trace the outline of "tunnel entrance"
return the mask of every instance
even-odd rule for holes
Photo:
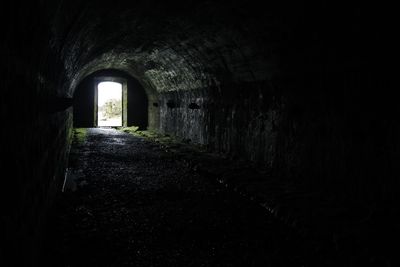
[[[122,84],[117,82],[100,82],[97,87],[97,123],[98,126],[122,126],[122,111],[123,107],[122,102]]]
[[[142,85],[133,77],[121,71],[113,70],[102,70],[91,74],[81,81],[74,92],[73,119],[74,127],[90,127],[121,126],[137,126],[141,129],[147,129],[148,123],[148,97]],[[120,109],[121,113],[119,117],[114,116],[111,120],[111,114],[107,115],[111,111],[106,111],[104,105],[107,101],[107,95],[112,95],[111,91],[117,92],[113,88],[118,91],[114,97],[111,97],[114,101],[108,101],[109,107],[114,104],[114,109],[111,113],[116,114]],[[104,96],[102,93],[104,88]]]
[[[127,80],[123,78],[118,77],[104,76],[98,76],[94,78],[94,86],[95,84],[94,93],[94,122],[96,127],[115,126],[127,126]]]

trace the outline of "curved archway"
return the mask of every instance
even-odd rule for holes
[[[113,69],[102,70],[97,71],[85,77],[79,84],[74,92],[73,99],[73,123],[74,127],[94,127],[98,125],[97,118],[97,86],[100,82],[109,81],[115,81],[120,83],[124,86],[122,100],[124,104],[123,115],[123,126],[137,126],[141,129],[147,129],[149,124],[148,121],[149,114],[148,110],[149,102],[148,96],[142,85],[134,78],[125,72]]]

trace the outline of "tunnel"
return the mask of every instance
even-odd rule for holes
[[[36,0],[27,2],[5,1],[1,6],[1,120],[1,161],[0,266],[396,266],[399,229],[399,151],[398,99],[394,83],[396,30],[394,8],[382,3],[297,2],[288,4],[280,1],[137,0],[93,1]],[[120,127],[100,127],[97,110],[98,84],[102,82],[118,82],[122,89],[122,114]],[[65,189],[66,182],[72,176],[81,177],[74,190]],[[85,133],[85,141],[78,143],[79,130]]]

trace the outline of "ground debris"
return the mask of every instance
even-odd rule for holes
[[[260,206],[216,182],[202,176],[200,169],[205,169],[207,162],[193,163],[192,159],[175,153],[166,153],[159,150],[159,146],[140,137],[112,129],[88,129],[84,143],[73,147],[75,161],[74,171],[83,175],[76,191],[60,195],[54,208],[49,236],[54,237],[47,242],[49,254],[61,266],[313,266],[327,266],[323,253],[318,256],[302,237],[268,213]]]

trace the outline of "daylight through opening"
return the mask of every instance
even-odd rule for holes
[[[115,82],[102,82],[98,84],[98,103],[97,101],[98,107],[98,126],[122,126],[122,84]]]

